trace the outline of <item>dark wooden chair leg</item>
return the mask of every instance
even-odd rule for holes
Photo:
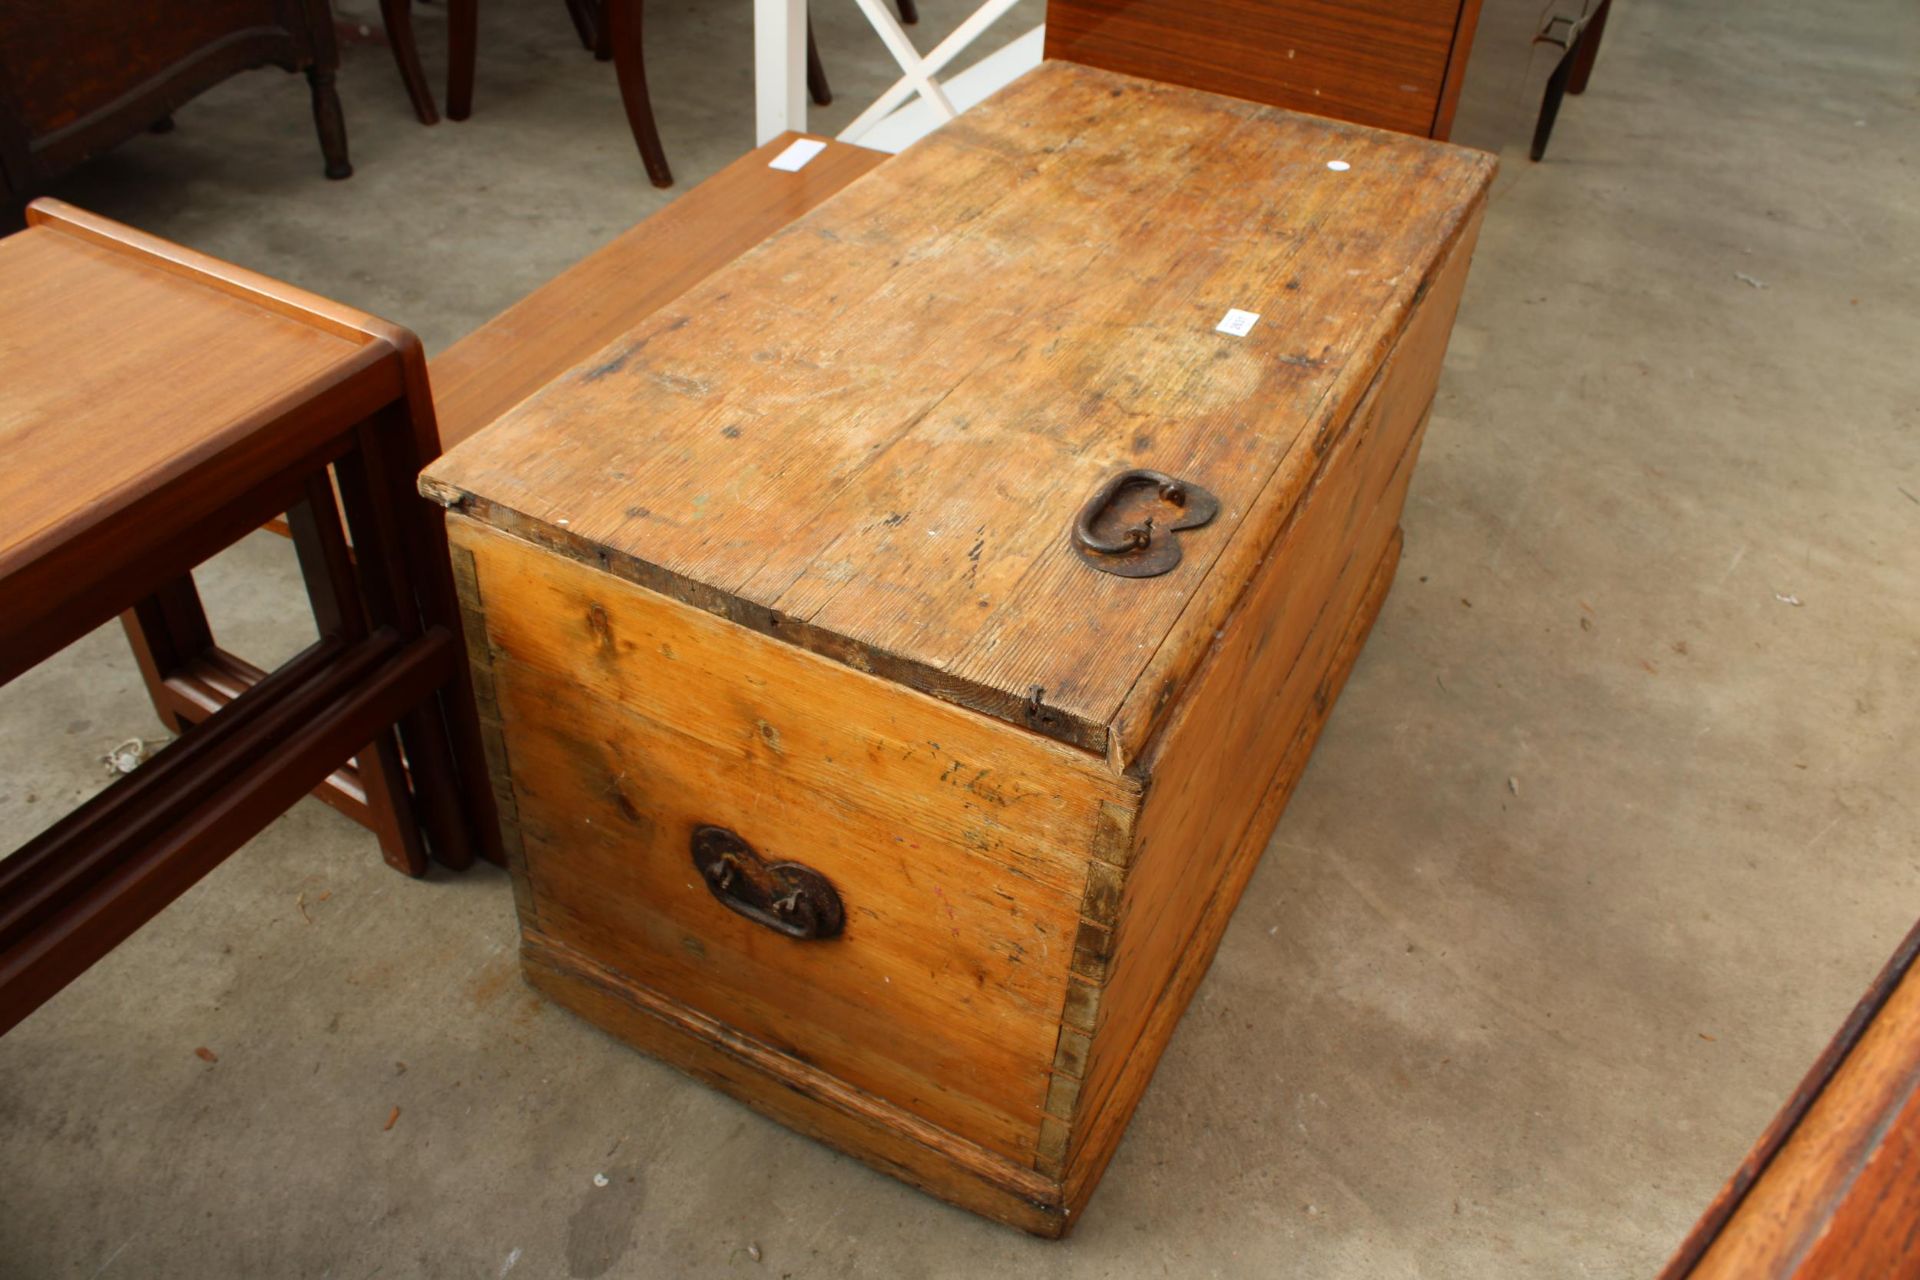
[[[601,43],[600,32],[603,23],[601,14],[592,0],[566,0],[567,10],[584,49],[597,52]]]
[[[1569,49],[1559,60],[1549,78],[1543,94],[1542,104],[1530,148],[1530,160],[1538,162],[1544,157],[1565,93],[1574,54],[1577,50],[1577,43],[1574,49]]]
[[[1553,63],[1553,75],[1548,76],[1548,88],[1540,97],[1540,119],[1534,122],[1534,143],[1527,153],[1529,159],[1542,159],[1548,152],[1548,140],[1553,137],[1553,121],[1559,120],[1559,105],[1567,99],[1567,77],[1572,74],[1572,63],[1580,54],[1580,36],[1576,35],[1557,63]]]
[[[611,31],[611,22],[608,12],[608,0],[597,0],[594,11],[595,39],[593,50],[596,60],[604,62],[611,61],[614,55]]]
[[[902,24],[911,25],[918,22],[918,14],[915,0],[897,0],[898,10]]]
[[[449,32],[449,65],[446,116],[452,120],[465,120],[471,115],[477,56],[477,0],[448,0],[447,9]]]
[[[654,120],[646,82],[644,65],[642,0],[608,0],[606,15],[616,72],[629,123],[649,177],[655,187],[671,187],[673,179]]]
[[[439,119],[435,103],[421,63],[411,21],[411,0],[381,0],[380,7],[388,43],[417,118],[422,125],[434,125]]]
[[[832,92],[826,76],[823,62],[818,51],[810,16],[807,20],[807,79],[810,96],[814,104],[824,106],[832,103]]]
[[[1574,95],[1585,93],[1603,35],[1612,0],[1600,0],[1581,37],[1565,92]]]
[[[350,177],[353,171],[349,158],[344,118],[335,83],[335,71],[314,66],[307,69],[312,97],[312,107],[318,135],[325,162],[325,177],[338,180]]]

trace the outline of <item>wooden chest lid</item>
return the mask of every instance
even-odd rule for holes
[[[1477,210],[1494,167],[1492,156],[1062,63],[1048,63],[884,165],[692,290],[429,467],[422,491],[473,517],[837,660],[1123,761],[1145,741],[1243,587],[1251,561],[1226,549],[1267,546],[1313,472],[1315,437],[1344,420],[1367,388],[1448,247]],[[1182,535],[1183,561],[1163,577],[1130,580],[1089,569],[1069,545],[1073,517],[1102,481],[1123,467],[1153,468],[1206,487],[1221,503],[1213,523]],[[1216,330],[1230,307],[1260,316],[1244,337]]]

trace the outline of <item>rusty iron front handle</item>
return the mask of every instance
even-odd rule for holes
[[[824,875],[796,862],[766,862],[740,835],[723,827],[704,825],[694,828],[690,842],[693,861],[709,891],[727,908],[752,921],[795,939],[825,939],[837,936],[844,926],[844,912],[838,894]]]
[[[1218,500],[1205,489],[1156,470],[1135,468],[1118,472],[1106,480],[1081,508],[1072,526],[1071,542],[1082,560],[1098,570],[1120,576],[1141,578],[1162,575],[1177,565],[1182,557],[1177,531],[1204,526],[1218,514]]]

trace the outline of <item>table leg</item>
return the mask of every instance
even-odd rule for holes
[[[354,642],[367,635],[366,615],[356,596],[352,555],[342,535],[331,477],[323,471],[306,481],[306,498],[287,513],[291,534],[319,635]],[[385,728],[356,755],[354,777],[363,798],[359,813],[353,814],[376,834],[386,863],[405,874],[416,877],[425,874],[429,862],[414,809],[408,777],[393,729]]]
[[[754,27],[756,106],[756,145],[763,145],[787,131],[805,131],[807,126],[806,29],[806,0],[754,0]]]
[[[183,733],[190,722],[183,718],[168,685],[168,677],[215,648],[211,630],[191,575],[186,575],[161,588],[122,615],[122,623],[156,713],[167,728],[176,735]]]
[[[820,56],[809,16],[807,20],[806,43],[807,77],[809,95],[815,105],[831,105],[832,95],[823,62]]]
[[[393,456],[391,475],[406,487],[393,503],[424,629],[463,636],[462,612],[451,561],[443,511],[420,496],[413,486],[414,479],[437,454],[437,441],[398,428],[388,437]],[[506,862],[466,645],[456,646],[455,675],[442,688],[439,702],[451,757],[452,801],[468,820],[474,854],[503,867]]]
[[[182,575],[127,610],[120,619],[157,715],[171,732],[180,736],[207,721],[267,674],[218,647],[191,575]],[[316,797],[374,832],[387,864],[416,877],[426,871],[426,855],[411,803],[404,763],[391,728],[385,730],[314,792]],[[360,613],[341,607],[352,595],[350,555],[341,539],[330,484],[321,476],[309,488],[310,498],[288,513],[319,633],[353,639],[366,634]],[[311,509],[324,500],[338,547],[332,554],[321,549],[325,521]],[[344,593],[337,570],[328,578],[327,558],[347,565]]]
[[[388,409],[357,428],[355,450],[334,464],[355,548],[357,574],[369,628],[393,627],[407,641],[430,629],[457,631],[437,622],[423,626],[423,606],[432,600],[422,600],[413,570],[426,552],[419,532],[425,503],[412,486],[420,466],[412,442],[412,425],[402,404]],[[399,730],[419,811],[436,859],[455,870],[469,866],[476,855],[475,833],[469,828],[445,718],[444,696],[414,708],[399,720]]]
[[[595,51],[599,45],[599,24],[602,16],[589,0],[566,0],[566,8],[584,49]]]
[[[459,121],[467,119],[471,112],[477,60],[477,0],[448,0],[449,58],[446,114],[449,119]]]

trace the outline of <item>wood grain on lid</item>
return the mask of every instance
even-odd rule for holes
[[[1225,613],[1312,474],[1316,450],[1364,394],[1444,250],[1484,197],[1491,156],[1062,63],[1049,63],[864,178],[687,293],[430,467],[422,488],[479,519],[850,664],[1097,752],[1108,750],[1108,727],[1133,699],[1159,700],[1201,661],[1211,630],[1178,623]],[[1122,466],[1151,467],[1196,481],[1221,497],[1221,517],[1185,537],[1185,561],[1164,578],[1131,581],[1091,571],[1070,552],[1066,531],[1083,500]],[[1235,306],[1261,316],[1244,338],[1215,331]],[[1156,688],[1136,687],[1152,662]]]

